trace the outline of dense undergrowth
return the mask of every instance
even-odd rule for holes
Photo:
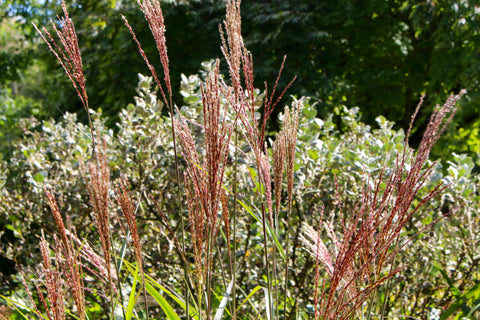
[[[10,244],[0,249],[14,259],[21,273],[2,280],[4,302],[9,306],[0,310],[15,319],[37,316],[52,319],[181,318],[204,319],[371,319],[407,316],[422,319],[477,317],[480,291],[478,283],[479,211],[478,176],[472,174],[473,161],[464,155],[454,155],[455,161],[446,163],[428,161],[429,152],[455,112],[455,104],[463,92],[438,107],[416,152],[408,146],[409,131],[393,130],[393,124],[380,115],[375,129],[361,122],[358,110],[339,106],[335,113],[324,119],[317,118],[315,106],[306,98],[293,98],[282,114],[279,133],[268,130],[268,113],[279,106],[284,92],[274,84],[261,91],[255,88],[252,77],[253,61],[241,38],[239,2],[228,0],[222,48],[230,75],[220,75],[219,61],[205,62],[199,75],[182,76],[181,91],[185,105],[178,109],[171,104],[167,54],[159,4],[155,1],[139,2],[154,35],[161,58],[163,76],[140,76],[135,102],[121,111],[115,132],[104,125],[106,118],[89,108],[74,28],[66,10],[60,35],[70,34],[58,43],[66,49],[53,45],[92,120],[89,126],[82,124],[70,113],[58,122],[23,118],[21,125],[24,135],[9,159],[1,162],[0,196],[2,236],[11,235]]]

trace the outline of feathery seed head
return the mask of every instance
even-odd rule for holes
[[[51,24],[56,33],[61,45],[58,45],[56,41],[45,27],[41,30],[33,23],[35,28],[56,58],[60,63],[78,95],[87,114],[92,137],[92,144],[95,149],[95,140],[92,123],[89,110],[89,105],[88,96],[86,88],[86,81],[83,69],[83,65],[76,32],[74,24],[70,17],[64,0],[62,0],[62,8],[65,16],[59,19],[59,27],[51,20]]]
[[[56,255],[57,259],[63,254],[64,258],[61,263],[61,268],[66,277],[66,283],[70,288],[79,316],[81,320],[85,320],[85,303],[83,283],[83,279],[81,269],[81,264],[72,244],[71,240],[66,235],[70,232],[65,228],[61,214],[56,201],[51,192],[45,188],[45,192],[60,235],[61,241],[58,241],[55,236]]]
[[[241,32],[240,1],[228,0],[226,8],[226,18],[224,22],[225,31],[227,36],[225,40],[223,29],[221,25],[219,27],[222,43],[221,49],[229,67],[230,76],[232,80],[232,85],[237,96],[240,94],[241,88],[240,80],[241,81],[240,71],[242,59],[245,49]]]
[[[109,197],[110,188],[110,173],[107,156],[106,143],[104,140],[101,147],[96,149],[94,153],[94,158],[88,163],[89,175],[86,182],[91,204],[97,221],[97,228],[100,238],[104,255],[105,267],[107,268],[109,283],[112,283],[111,267],[110,266],[111,256],[110,252],[111,244],[109,211],[110,195]]]
[[[260,164],[259,170],[261,179],[265,189],[264,192],[267,205],[267,208],[269,216],[269,223],[273,228],[273,203],[272,199],[271,180],[271,170],[270,159],[268,155],[260,151],[259,165]]]
[[[341,220],[339,233],[343,236],[338,240],[332,225],[327,224],[327,232],[335,249],[330,252],[333,265],[327,260],[328,254],[324,245],[320,244],[315,252],[312,243],[307,240],[315,237],[314,229],[307,227],[303,229],[302,241],[315,258],[324,265],[330,277],[330,291],[321,295],[319,318],[326,319],[347,319],[352,317],[362,305],[380,285],[398,272],[400,268],[393,268],[394,258],[405,245],[412,241],[414,237],[404,239],[400,237],[405,225],[416,212],[428,201],[440,193],[445,187],[440,184],[415,204],[414,200],[432,172],[434,166],[424,167],[433,146],[453,116],[456,110],[454,106],[465,92],[463,89],[458,95],[449,97],[443,106],[437,106],[432,116],[416,154],[407,151],[408,139],[414,119],[423,101],[423,96],[413,116],[407,135],[403,155],[397,159],[391,175],[385,180],[383,170],[372,187],[366,182],[359,205],[355,207],[348,221]]]
[[[127,188],[127,182],[122,179],[118,185],[116,189],[116,201],[120,204],[122,212],[126,220],[133,241],[136,257],[137,262],[139,266],[140,272],[143,272],[142,254],[142,246],[138,234],[136,219],[136,212],[135,207],[133,204],[132,197],[130,192]]]
[[[166,30],[162,11],[159,0],[137,0],[137,2],[143,12],[156,43],[157,49],[160,55],[160,59],[164,70],[164,79],[169,95],[172,96],[172,91],[169,72],[169,61],[167,51],[165,32]]]
[[[59,264],[57,259],[55,268],[51,265],[50,250],[49,245],[45,239],[43,231],[42,232],[41,239],[39,244],[41,253],[43,260],[42,269],[45,279],[45,283],[47,290],[47,296],[50,303],[50,308],[47,310],[54,320],[61,320],[65,319],[65,305],[63,293],[62,279],[61,274],[59,270]]]
[[[205,132],[205,153],[202,157],[198,154],[196,145],[186,119],[179,113],[178,119],[174,119],[174,126],[179,138],[182,154],[187,164],[184,174],[185,186],[196,264],[198,272],[197,276],[200,283],[205,279],[206,274],[210,272],[212,255],[211,242],[216,237],[220,224],[218,217],[220,210],[226,210],[226,205],[223,187],[224,175],[228,157],[230,140],[233,129],[226,116],[228,105],[222,102],[222,94],[229,91],[224,89],[224,83],[220,80],[219,67],[219,60],[217,60],[215,67],[208,76],[206,83],[201,85],[203,108],[203,128]]]
[[[298,128],[299,118],[299,109],[300,103],[298,100],[291,110],[287,107],[285,109],[283,123],[283,129],[285,133],[285,145],[286,161],[287,185],[288,191],[287,189],[289,211],[291,210],[293,201],[293,179],[295,159],[296,145]]]
[[[278,215],[280,211],[281,199],[282,188],[283,180],[283,175],[285,167],[286,151],[286,135],[284,130],[277,133],[276,138],[273,145],[273,157],[274,185],[274,189],[276,209],[276,214]]]

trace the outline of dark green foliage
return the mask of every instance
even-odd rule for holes
[[[474,102],[478,96],[478,63],[478,54],[480,23],[476,14],[474,1],[459,2],[443,1],[370,1],[366,2],[338,1],[306,1],[297,2],[284,1],[250,2],[244,4],[244,21],[246,38],[259,66],[256,72],[264,78],[272,78],[276,68],[275,63],[284,53],[288,54],[288,70],[298,75],[297,89],[304,94],[316,96],[319,100],[318,110],[322,113],[341,103],[351,106],[360,106],[366,121],[370,124],[379,113],[406,129],[420,93],[427,92],[428,105],[442,102],[452,91],[468,88],[470,100],[462,105],[460,125],[471,131],[472,115],[479,112],[478,103]],[[422,116],[417,127],[423,128],[427,120]],[[427,114],[432,110],[428,108],[421,114]],[[414,141],[420,137],[414,133]]]
[[[398,127],[406,128],[421,93],[427,92],[427,106],[420,116],[412,140],[415,144],[427,121],[424,115],[429,114],[433,105],[442,102],[451,93],[465,87],[470,92],[463,104],[455,128],[463,130],[455,141],[468,140],[472,142],[460,145],[450,138],[434,151],[437,156],[446,157],[452,151],[465,151],[473,155],[479,152],[475,118],[479,113],[480,94],[478,90],[480,26],[475,1],[370,1],[366,2],[305,0],[299,1],[246,1],[242,3],[243,28],[246,45],[254,54],[256,84],[260,88],[263,82],[275,79],[284,53],[288,55],[282,86],[296,74],[295,92],[315,97],[320,115],[324,116],[340,103],[350,107],[359,106],[366,122],[373,125],[376,115],[381,114],[396,122]],[[112,119],[109,125],[113,126],[117,112],[129,102],[134,91],[135,73],[147,71],[118,15],[123,14],[130,20],[153,63],[159,65],[154,45],[145,22],[133,4],[124,2],[80,0],[73,4],[72,15],[76,22],[88,83],[95,83],[95,89],[90,92],[91,105],[102,110]],[[163,4],[166,22],[172,82],[178,88],[181,73],[195,74],[201,61],[221,56],[219,49],[218,25],[223,18],[224,3],[218,1],[202,0]],[[59,116],[57,109],[75,111],[80,110],[75,94],[66,84],[65,79],[53,58],[42,54],[41,59],[47,62],[49,75],[39,85],[43,93],[44,108]],[[28,36],[32,37],[29,21],[37,21],[40,25],[60,11],[53,1],[43,5],[21,1],[9,1],[3,4],[9,14],[20,14],[27,20],[23,26]],[[19,56],[15,56],[18,62],[13,65],[14,73],[26,68]],[[174,90],[176,104],[182,104],[178,90]],[[5,61],[15,58],[10,55]],[[53,86],[58,90],[47,90]]]

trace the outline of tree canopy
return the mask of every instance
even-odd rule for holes
[[[319,114],[324,115],[340,105],[359,106],[366,122],[373,123],[376,116],[381,114],[406,129],[421,94],[426,93],[427,105],[432,107],[463,88],[468,89],[468,97],[461,107],[456,127],[450,127],[449,142],[436,152],[438,156],[453,152],[468,152],[472,155],[479,154],[480,101],[479,84],[480,66],[477,62],[480,56],[480,8],[475,0],[442,1],[438,0],[368,1],[269,0],[263,1],[243,0],[242,5],[243,31],[247,47],[253,52],[258,88],[266,80],[270,81],[276,78],[284,54],[288,55],[281,85],[288,83],[295,74],[299,77],[288,93],[315,97]],[[87,83],[92,106],[103,109],[105,114],[114,115],[131,100],[134,94],[137,73],[148,73],[119,15],[124,14],[136,29],[149,57],[160,68],[159,60],[146,23],[134,3],[111,0],[78,0],[67,3],[76,25],[84,61]],[[0,3],[0,7],[4,13],[3,20],[18,17],[19,25],[31,45],[27,49],[16,52],[5,50],[0,57],[0,66],[8,66],[11,71],[0,75],[2,86],[8,81],[20,81],[24,70],[39,64],[41,74],[33,89],[24,88],[26,92],[42,100],[43,107],[53,115],[59,115],[58,108],[64,111],[80,110],[80,103],[71,89],[56,62],[39,42],[31,26],[31,21],[48,28],[48,21],[60,11],[57,1],[5,0]],[[178,88],[181,74],[192,74],[198,71],[201,61],[221,56],[218,26],[223,16],[225,2],[209,0],[184,0],[163,3],[167,34],[167,44],[171,63],[172,81]],[[417,132],[428,122],[424,115],[432,111],[427,109],[421,114]],[[178,105],[182,103],[180,94],[175,97]]]

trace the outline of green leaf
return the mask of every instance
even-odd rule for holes
[[[428,224],[432,223],[433,219],[431,216],[429,216],[425,217],[422,221],[423,224],[426,225],[430,225]]]
[[[266,223],[267,231],[268,235],[273,239],[276,246],[279,252],[281,257],[285,260],[286,260],[286,255],[275,233],[272,229],[268,223]],[[237,199],[237,202],[258,222],[262,225],[262,220],[260,216],[255,214],[250,207],[246,205],[242,200]]]
[[[259,290],[263,288],[260,286],[256,286],[248,295],[244,300],[237,308],[237,313],[243,305],[247,302],[248,302],[251,297]]]
[[[467,301],[473,298],[477,298],[480,297],[480,283],[475,284],[470,290],[463,294],[451,305],[449,309],[448,309],[441,315],[440,320],[445,320],[449,318],[452,314],[460,310],[462,310],[460,315],[458,316],[460,317],[465,314],[463,308],[466,305]],[[478,308],[478,304],[477,306],[474,308]]]
[[[319,157],[318,151],[314,149],[307,149],[307,153],[310,157],[313,160],[317,160]]]
[[[450,287],[450,291],[451,290],[453,295],[456,297],[460,296],[460,292],[457,287],[455,287],[453,280],[449,277],[446,271],[436,262],[435,261],[435,265],[442,275]]]
[[[37,173],[33,178],[35,182],[40,183],[44,181],[45,177],[45,176],[40,173]]]
[[[147,281],[145,285],[147,291],[155,300],[160,306],[165,313],[167,317],[167,319],[174,320],[180,320],[180,318],[163,296],[154,288],[153,288]]]
[[[130,232],[131,231],[127,230],[127,233],[120,250],[117,262],[117,266],[118,270],[121,270],[122,268],[122,263],[123,263],[126,252],[126,248],[128,243],[128,240],[130,236]],[[132,275],[134,275],[133,272]]]
[[[148,282],[152,285],[157,287],[158,288],[166,294],[178,304],[184,310],[186,310],[186,304],[184,300],[180,298],[173,292],[169,289],[159,283],[149,276],[146,276],[146,282]],[[190,303],[189,308],[189,312],[191,317],[198,320],[198,312]]]
[[[185,301],[176,295],[176,293],[162,285],[151,277],[147,275],[145,275],[145,282],[151,286],[155,287],[162,291],[166,294],[173,300],[184,310],[186,310],[186,305]],[[196,320],[198,320],[198,311],[191,305],[189,305],[189,313],[192,318]],[[135,269],[134,269],[132,264],[127,261],[124,261],[126,266],[128,270],[132,275],[135,273]],[[137,280],[140,282],[141,278]]]
[[[134,278],[131,290],[129,297],[129,299],[125,315],[126,319],[126,320],[130,320],[133,314],[133,310],[137,300],[138,300],[139,295],[141,294],[141,290],[139,290],[139,292],[136,296],[136,285],[138,281],[138,266],[135,270]]]
[[[157,288],[164,292],[167,295],[174,301],[184,310],[186,310],[186,305],[184,300],[179,297],[171,290],[162,285],[151,277],[147,275],[145,275],[145,282],[149,284],[149,285]],[[189,310],[190,316],[197,320],[198,320],[198,311],[191,305],[189,305]],[[134,269],[132,264],[127,261],[124,261],[128,271],[133,275],[134,273],[135,275],[135,269]],[[141,283],[140,279],[137,280]]]
[[[304,108],[303,111],[303,113],[306,119],[310,120],[316,117],[317,112],[315,108]]]
[[[188,104],[192,104],[198,101],[199,100],[197,96],[193,95],[189,96],[183,98],[184,102]]]
[[[9,305],[13,306],[17,312],[21,314],[21,316],[25,319],[29,319],[27,316],[22,310],[25,310],[33,314],[37,314],[37,312],[33,309],[24,304],[19,303],[19,302],[5,296],[1,295],[0,294],[0,298],[1,298],[6,301]],[[47,320],[49,319],[48,317],[41,314],[37,315]]]

